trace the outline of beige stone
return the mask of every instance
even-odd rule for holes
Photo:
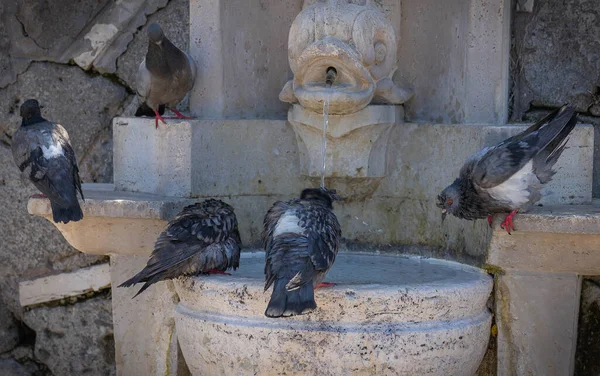
[[[63,273],[27,281],[21,281],[19,285],[19,298],[22,306],[28,306],[80,295],[89,292],[96,292],[110,287],[110,273],[108,263],[75,270],[77,271],[69,273]]]
[[[529,213],[517,214],[514,220],[516,230],[510,235],[500,229],[493,231],[486,261],[498,271],[497,279],[496,312],[499,331],[498,340],[498,375],[542,374],[573,375],[574,371],[578,316],[581,291],[581,275],[600,275],[600,207],[596,202],[591,205],[555,206],[534,207]],[[496,218],[497,225],[501,218]]]
[[[178,353],[177,336],[175,332],[174,305],[177,300],[172,281],[156,284],[134,299],[132,298],[142,285],[138,285],[128,288],[118,288],[117,286],[140,271],[146,264],[148,256],[111,255],[112,304],[115,342],[115,357],[118,376],[142,375],[178,376]]]
[[[397,124],[403,122],[403,111],[401,106],[377,106],[371,105],[349,115],[332,115],[328,116],[326,167],[325,176],[339,178],[383,178],[386,174],[386,156],[390,130]],[[297,136],[301,173],[310,177],[320,177],[322,170],[322,148],[324,116],[308,110],[296,104],[290,108],[288,118]],[[372,184],[370,188],[374,191],[378,185]],[[343,193],[350,194],[349,189],[345,188]]]
[[[354,374],[453,375],[474,375],[487,347],[491,317],[486,305],[492,286],[491,278],[477,269],[460,264],[439,260],[408,257],[340,253],[326,280],[337,283],[333,288],[318,289],[316,293],[317,309],[309,314],[282,319],[265,318],[264,312],[271,291],[263,292],[264,252],[242,253],[241,268],[231,276],[203,276],[176,280],[175,285],[181,300],[176,309],[176,326],[183,355],[193,375],[255,374],[310,374],[331,375]]]
[[[289,62],[294,78],[285,85],[279,97],[282,101],[297,103],[313,112],[322,113],[325,98],[329,97],[331,114],[349,114],[359,111],[371,103],[401,104],[412,98],[412,92],[397,86],[391,79],[396,67],[396,34],[390,21],[375,7],[369,4],[361,5],[331,0],[326,2],[319,2],[305,7],[292,24],[289,32],[288,47]],[[326,82],[326,76],[329,68],[335,68],[336,74],[329,88]]]

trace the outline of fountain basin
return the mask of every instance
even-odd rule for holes
[[[195,375],[244,374],[377,374],[436,375],[474,375],[486,350],[490,331],[491,315],[486,306],[492,287],[492,279],[478,269],[457,263],[416,257],[341,253],[326,280],[337,283],[335,287],[316,290],[318,309],[309,314],[290,318],[271,319],[263,316],[271,291],[263,292],[264,252],[243,253],[241,262],[242,268],[231,276],[198,277],[178,280],[175,284],[180,300],[175,310],[176,330],[183,354],[190,371]]]

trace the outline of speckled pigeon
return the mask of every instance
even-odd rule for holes
[[[153,23],[147,27],[148,41],[148,50],[146,56],[139,66],[137,77],[137,92],[142,103],[136,112],[134,116],[155,116],[155,122],[157,129],[159,118],[165,125],[166,123],[162,115],[166,106],[175,113],[179,119],[190,119],[175,109],[176,105],[183,100],[185,96],[193,87],[196,75],[196,64],[190,56],[172,44],[170,40],[166,38],[161,28],[158,24]]]
[[[236,216],[232,207],[220,200],[209,199],[202,202],[187,206],[168,223],[167,227],[160,235],[156,242],[151,256],[145,268],[135,276],[121,284],[119,287],[128,287],[138,283],[145,282],[134,298],[156,282],[186,275],[212,274],[226,274],[224,270],[231,269],[236,270],[239,266],[241,246],[241,240]]]
[[[577,115],[573,107],[566,105],[559,108],[521,133],[509,138],[495,146],[485,148],[468,159],[460,170],[459,177],[438,196],[436,205],[442,209],[442,221],[448,213],[463,219],[472,220],[488,217],[488,223],[492,226],[492,215],[496,213],[509,213],[501,224],[501,228],[505,229],[508,233],[515,229],[512,220],[516,212],[526,210],[541,198],[541,185],[550,182],[555,172],[553,167],[563,151],[569,135],[577,123]]]
[[[77,191],[83,196],[77,161],[66,130],[59,124],[48,121],[42,117],[39,102],[34,99],[28,99],[20,106],[21,126],[12,137],[12,151],[14,160],[22,174],[28,178],[43,193],[37,197],[47,197],[51,204],[53,219],[56,223],[62,222],[79,221],[84,217],[77,198]]]
[[[328,285],[320,283],[333,264],[337,254],[341,235],[341,229],[332,207],[333,200],[341,199],[334,190],[322,188],[310,188],[302,191],[300,198],[284,202],[276,202],[269,210],[264,219],[264,229],[262,235],[262,240],[266,253],[265,278],[265,292],[271,285],[275,285],[265,313],[267,317],[293,316],[309,312],[317,307],[314,297],[314,289]]]

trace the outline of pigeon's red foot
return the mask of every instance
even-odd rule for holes
[[[314,290],[321,288],[330,287],[331,287],[335,286],[335,283],[327,282],[323,282],[316,286]]]
[[[155,116],[155,120],[156,130],[158,127],[158,122],[159,120],[163,122],[163,124],[167,124],[163,117],[157,112],[159,111],[154,110]]]
[[[179,111],[175,109],[171,109],[172,112],[176,115],[178,119],[194,119],[193,117],[185,116],[179,112]]]
[[[48,197],[44,194],[34,194],[30,197],[33,198],[46,198]]]
[[[501,223],[500,227],[506,230],[509,235],[512,233],[510,232],[515,230],[515,228],[513,222],[513,217],[517,214],[518,210],[513,210],[511,213],[506,216],[505,220]]]
[[[488,215],[487,218],[488,223],[490,227],[490,229],[493,225],[493,217],[492,215]]]
[[[211,274],[215,274],[226,275],[231,276],[231,274],[217,269],[212,269],[207,271],[204,273]]]

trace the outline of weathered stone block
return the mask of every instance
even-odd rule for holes
[[[24,320],[29,327],[36,331],[35,356],[42,362],[56,375],[75,376],[86,374],[115,375],[115,354],[112,317],[111,310],[111,300],[105,296],[97,296],[77,303],[73,305],[35,308],[25,313]]]

